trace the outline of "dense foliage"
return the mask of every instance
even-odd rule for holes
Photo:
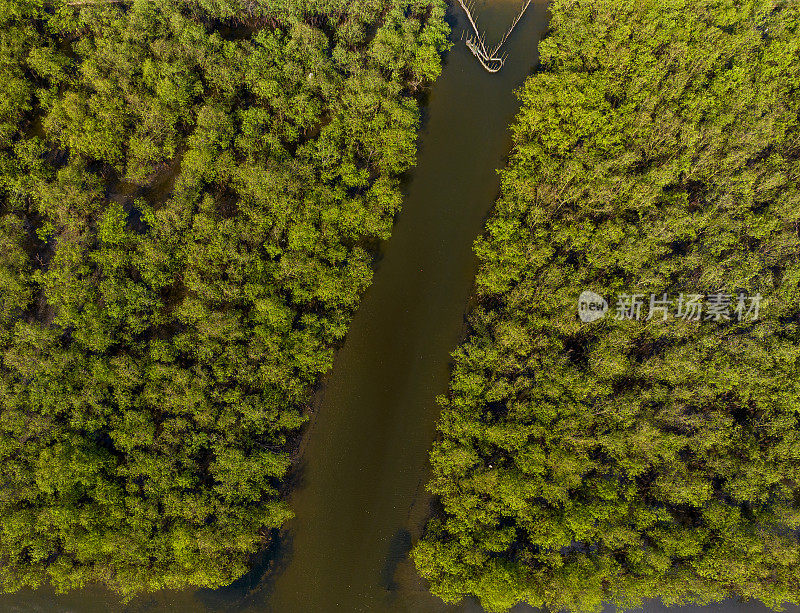
[[[800,209],[800,4],[782,0],[555,0],[551,35],[541,44],[542,66],[521,91],[523,107],[514,127],[515,153],[502,175],[502,196],[476,249],[482,264],[469,337],[454,355],[454,371],[431,458],[434,472],[430,487],[444,507],[413,554],[418,567],[436,594],[449,601],[476,594],[490,611],[502,611],[522,600],[554,610],[597,610],[603,601],[632,607],[644,598],[660,596],[666,604],[714,601],[728,596],[760,600],[772,607],[800,598]],[[709,298],[725,291],[733,297],[730,316],[691,321],[675,316],[634,319],[613,318],[616,295],[698,293]],[[583,290],[593,290],[611,302],[612,312],[602,320],[582,324],[575,307]],[[763,297],[758,319],[732,317],[739,291]]]
[[[100,580],[125,596],[156,589],[225,585],[246,571],[248,559],[291,514],[279,492],[290,462],[291,438],[304,421],[302,410],[311,388],[328,368],[371,275],[371,247],[388,236],[401,200],[398,177],[414,163],[419,89],[438,75],[447,29],[440,0],[152,0],[131,2],[0,0],[0,517],[0,589],[8,591],[49,581],[60,591]]]

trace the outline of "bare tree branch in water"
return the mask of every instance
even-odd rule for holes
[[[502,68],[508,55],[498,56],[499,52],[515,29],[531,3],[531,0],[527,0],[507,31],[497,45],[491,50],[486,49],[485,35],[482,35],[478,29],[472,13],[473,2],[466,3],[462,0],[457,1],[466,14],[472,29],[473,33],[469,35],[466,41],[466,45],[481,64],[488,72],[493,73],[499,72]]]

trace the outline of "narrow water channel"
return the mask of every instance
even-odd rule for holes
[[[407,557],[408,549],[421,530],[431,505],[423,487],[428,478],[427,459],[439,411],[434,398],[447,390],[449,353],[458,343],[476,266],[471,247],[498,192],[497,168],[502,166],[510,145],[508,127],[519,106],[513,93],[537,63],[537,45],[547,26],[547,1],[534,0],[508,45],[509,58],[502,72],[491,76],[483,70],[460,41],[465,24],[464,15],[452,9],[454,46],[426,107],[418,160],[392,239],[384,245],[376,275],[315,405],[315,417],[306,438],[299,484],[291,502],[297,517],[290,523],[268,573],[257,572],[225,590],[159,594],[124,605],[104,590],[92,589],[57,597],[45,589],[0,597],[0,613],[395,613],[470,613],[482,611],[474,602],[450,608],[428,594]],[[478,0],[475,11],[490,43],[500,37],[521,6],[520,0]],[[682,613],[761,613],[765,607],[728,602],[710,607],[683,607]],[[649,604],[647,613],[666,613],[658,604]],[[532,609],[520,606],[515,613]]]
[[[465,16],[451,4],[454,46],[426,105],[417,166],[408,183],[406,200],[390,241],[383,246],[375,277],[353,322],[345,344],[315,404],[315,418],[306,437],[300,483],[290,502],[296,514],[276,555],[279,568],[226,590],[161,594],[124,605],[104,590],[92,589],[57,597],[45,590],[0,596],[0,613],[106,613],[189,613],[248,612],[303,613],[453,610],[425,592],[406,556],[411,542],[423,524],[430,504],[425,492],[428,456],[438,415],[435,396],[447,391],[449,354],[458,344],[475,269],[472,245],[497,194],[499,183],[496,173],[510,147],[508,127],[519,107],[514,92],[537,62],[537,45],[547,26],[546,0],[534,0],[507,46],[509,58],[502,72],[492,75],[483,70],[461,41]],[[474,11],[489,43],[499,39],[520,9],[522,0],[477,0]]]
[[[514,93],[537,62],[537,45],[547,26],[547,4],[534,1],[509,43],[509,59],[500,74],[485,73],[460,40],[466,23],[461,11],[451,11],[457,20],[453,32],[454,46],[427,105],[417,166],[391,239],[386,245],[373,282],[358,312],[321,397],[304,454],[303,483],[291,501],[297,516],[289,527],[293,535],[285,572],[278,577],[267,601],[274,613],[326,612],[439,611],[443,606],[414,584],[408,563],[402,561],[428,508],[423,486],[427,478],[427,459],[439,411],[434,398],[447,390],[449,353],[457,346],[476,268],[472,245],[499,190],[497,171],[510,147],[508,127],[519,107]],[[521,7],[521,0],[488,0],[476,4],[476,14],[489,43],[500,38]]]

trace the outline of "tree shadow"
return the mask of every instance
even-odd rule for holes
[[[408,556],[412,548],[412,538],[410,532],[404,528],[400,528],[393,536],[390,542],[387,555],[380,573],[380,585],[388,591],[393,592],[397,590],[399,586],[395,579],[395,574],[398,567]]]
[[[251,570],[228,586],[212,590],[199,590],[194,596],[207,610],[237,613],[264,607],[267,599],[272,592],[277,579],[287,568],[293,553],[293,537],[290,531],[274,529],[271,533],[270,546],[253,556]]]

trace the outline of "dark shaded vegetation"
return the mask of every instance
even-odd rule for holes
[[[248,560],[292,514],[280,494],[290,461],[289,439],[300,429],[309,391],[327,369],[372,273],[369,246],[388,237],[401,201],[399,177],[414,163],[419,91],[438,76],[447,36],[443,4],[437,0],[349,1],[177,0],[83,3],[0,0],[0,527],[0,587],[6,592],[50,582],[60,591],[102,581],[125,597],[152,590],[225,586],[246,573]]]
[[[502,176],[502,196],[476,248],[481,264],[470,335],[454,355],[454,368],[432,457],[434,475],[429,487],[444,506],[413,553],[417,566],[436,594],[451,603],[475,594],[490,611],[505,611],[520,600],[552,610],[598,610],[604,601],[633,608],[644,598],[660,597],[666,604],[714,601],[729,597],[760,600],[772,607],[800,600],[800,393],[798,367],[800,356],[800,5],[780,0],[673,0],[555,0],[551,34],[541,45],[542,67],[521,90],[522,109],[513,128],[515,150]],[[621,293],[744,292],[763,295],[761,317],[755,321],[622,320],[579,321],[576,310],[578,295],[587,288],[609,298]]]

